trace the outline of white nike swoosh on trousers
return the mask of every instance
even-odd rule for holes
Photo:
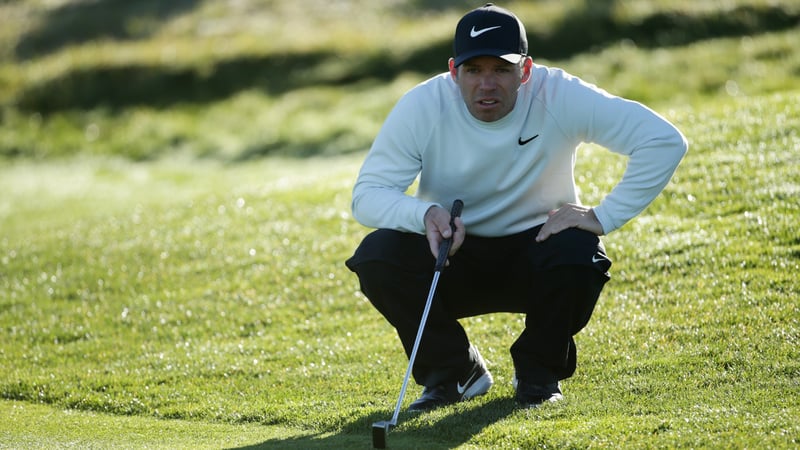
[[[485,28],[480,30],[475,30],[475,27],[473,26],[470,32],[470,36],[473,38],[477,37],[486,32],[489,31],[496,29],[501,28],[501,26],[497,26]]]

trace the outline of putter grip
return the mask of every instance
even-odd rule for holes
[[[435,271],[441,271],[445,266],[452,244],[452,234],[450,238],[443,240],[440,245],[439,252],[435,266]],[[452,233],[455,233],[456,228],[454,223],[454,219],[460,216],[463,208],[463,202],[457,198],[453,203],[451,210],[450,226]]]

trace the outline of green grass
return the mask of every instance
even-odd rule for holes
[[[429,2],[422,22],[410,2],[347,2],[365,9],[360,39],[348,33],[346,3],[316,2],[306,11],[291,3],[247,0],[221,14],[219,2],[174,3],[162,23],[149,18],[157,3],[141,2],[123,8],[144,8],[132,23],[90,20],[99,10],[58,10],[50,25],[101,24],[121,37],[79,41],[80,33],[33,34],[48,51],[15,57],[14,49],[22,30],[36,30],[58,3],[26,1],[0,3],[0,14],[11,18],[0,31],[0,323],[0,448],[369,448],[371,422],[389,418],[407,365],[396,334],[359,292],[356,278],[342,264],[367,231],[349,216],[350,193],[363,153],[395,99],[428,74],[422,55],[435,53],[467,2]],[[742,35],[662,35],[672,44],[664,48],[614,39],[559,59],[536,59],[567,69],[615,93],[646,101],[678,125],[690,139],[690,151],[664,193],[639,218],[604,239],[615,267],[591,323],[579,336],[578,374],[563,383],[567,400],[535,410],[518,410],[512,402],[512,366],[507,349],[521,329],[522,317],[503,313],[463,321],[498,382],[486,397],[421,415],[401,414],[401,425],[388,436],[391,448],[793,448],[800,445],[800,314],[798,310],[800,243],[796,230],[800,189],[800,53],[795,49],[800,33],[797,27]],[[187,67],[188,73],[235,60],[257,70],[313,61],[322,61],[287,78],[292,88],[278,91],[255,83],[206,100],[174,98],[164,105],[143,103],[44,111],[25,109],[12,99],[56,79],[101,87],[104,70],[153,68],[156,80]],[[579,2],[515,2],[510,6],[531,20],[532,37],[542,43],[564,31],[560,20],[571,10],[595,25],[609,18],[630,28],[665,16],[715,27],[721,11],[707,2],[621,2],[608,9]],[[595,204],[618,181],[626,161],[595,146],[583,147],[575,170],[584,203]],[[779,10],[797,14],[794,2],[726,1],[732,19],[745,7],[774,8],[751,18],[754,23]],[[378,59],[389,43],[374,37],[387,29],[403,43]],[[274,26],[309,30],[302,38],[287,40]],[[338,77],[355,70],[360,76],[344,82]],[[412,386],[407,402],[420,392]]]
[[[242,443],[289,448],[369,446],[371,421],[388,418],[406,365],[395,334],[358,292],[357,282],[342,264],[365,231],[348,214],[349,192],[361,155],[298,161],[270,159],[245,165],[172,161],[137,163],[93,159],[67,164],[16,163],[4,167],[0,183],[3,191],[0,250],[0,324],[5,338],[0,349],[1,393],[10,414],[47,404],[40,440],[8,423],[2,427],[3,441],[18,446],[95,442],[96,446],[124,446],[117,438],[128,436],[133,446],[238,446]],[[605,239],[616,268],[589,327],[578,336],[581,362],[577,376],[565,382],[566,402],[527,412],[513,407],[508,346],[521,328],[520,316],[496,315],[464,321],[499,382],[489,395],[475,401],[413,417],[405,415],[389,442],[394,446],[486,448],[531,447],[792,447],[800,441],[798,399],[800,319],[796,300],[800,246],[795,231],[800,185],[795,173],[800,148],[798,91],[743,98],[723,98],[698,106],[677,106],[666,114],[688,134],[693,146],[672,183],[642,217]],[[625,161],[594,147],[586,147],[577,169],[585,202],[595,202],[622,172]],[[115,424],[121,433],[92,440],[80,428],[80,421]],[[150,440],[139,428],[162,430]],[[225,441],[238,430],[244,430],[242,441]],[[185,441],[170,441],[192,425]]]
[[[51,407],[32,404],[27,402],[3,401],[0,405],[6,427],[0,429],[0,448],[177,448],[210,449],[246,447],[256,442],[279,441],[288,436],[309,436],[292,429],[275,426],[266,427],[256,424],[242,424],[238,425],[180,420],[163,420],[137,416],[117,416],[73,410],[55,410]],[[13,426],[13,433],[6,428]],[[25,425],[20,429],[19,424]]]

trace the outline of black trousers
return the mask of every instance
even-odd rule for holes
[[[459,251],[449,259],[450,265],[442,271],[415,362],[413,374],[418,384],[432,386],[461,377],[473,365],[469,339],[457,319],[490,313],[507,312],[526,314],[525,328],[510,349],[517,378],[530,383],[550,383],[573,376],[577,355],[573,337],[588,323],[602,288],[609,279],[608,270],[611,265],[599,238],[593,234],[579,229],[567,229],[538,244],[535,240],[539,227],[506,237],[488,238],[468,235]],[[411,353],[432,279],[435,260],[424,235],[381,229],[368,234],[346,264],[359,278],[361,290],[376,308],[396,329],[407,355]]]

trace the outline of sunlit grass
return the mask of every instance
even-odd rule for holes
[[[637,48],[633,42],[625,42],[607,49],[597,55],[583,55],[568,61],[557,63],[612,92],[649,103],[658,102],[675,105],[687,102],[704,102],[716,96],[742,97],[765,92],[778,92],[794,89],[800,69],[800,54],[794,50],[794,43],[798,37],[797,30],[754,37],[719,39],[708,42],[702,42],[681,48],[651,50]]]

